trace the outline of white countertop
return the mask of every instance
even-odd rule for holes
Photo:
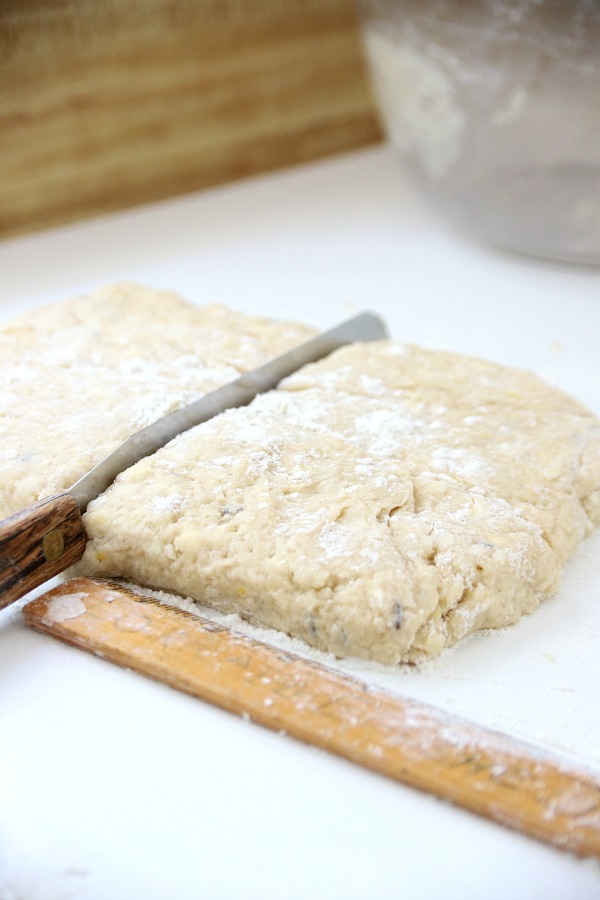
[[[579,860],[260,727],[26,629],[17,605],[0,613],[0,900],[266,900],[376,900],[395,897],[455,900],[590,900],[600,898],[600,863]],[[532,369],[571,392],[600,414],[600,272],[511,257],[467,242],[452,233],[416,197],[386,148],[375,148],[107,218],[0,243],[0,318],[123,278],[175,289],[196,303],[219,301],[247,312],[302,319],[324,328],[365,307],[383,313],[394,337],[475,354]],[[589,538],[568,566],[560,594],[509,631],[472,637],[421,672],[368,670],[367,679],[571,756],[600,770],[600,721],[597,692],[600,651],[600,539]]]

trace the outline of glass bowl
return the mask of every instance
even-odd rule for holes
[[[391,141],[425,197],[466,234],[516,251],[573,262],[600,264],[600,0],[358,0],[367,54],[384,123]]]

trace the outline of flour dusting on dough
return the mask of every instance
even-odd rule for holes
[[[133,433],[167,413],[206,394],[301,342],[313,333],[309,327],[244,315],[217,305],[198,307],[190,305],[173,292],[160,291],[136,284],[117,284],[83,296],[51,304],[0,326],[0,373],[2,384],[11,386],[0,394],[0,454],[0,518],[40,499],[68,488]]]
[[[81,565],[84,571],[121,577],[196,599],[225,613],[237,613],[253,624],[278,629],[319,649],[342,657],[357,656],[387,664],[431,658],[474,631],[507,626],[535,609],[542,599],[556,591],[565,560],[600,519],[600,422],[575,401],[529,373],[454,354],[385,342],[345,347],[320,362],[307,366],[244,408],[230,410],[185,434],[131,469],[88,509],[85,520],[90,539]],[[182,497],[176,509],[162,498]]]

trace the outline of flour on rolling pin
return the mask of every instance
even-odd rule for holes
[[[50,601],[44,614],[44,623],[51,626],[61,623],[70,619],[76,618],[86,612],[86,607],[83,601],[88,595],[84,592],[75,592],[56,596]]]
[[[27,622],[37,629],[273,729],[315,745],[410,786],[423,790],[560,848],[585,856],[600,856],[600,779],[572,768],[529,745],[450,716],[414,700],[393,696],[295,655],[235,633],[218,624],[142,596],[123,586],[83,578],[71,580],[29,603],[23,610]]]

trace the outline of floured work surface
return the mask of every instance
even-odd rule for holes
[[[68,488],[131,434],[169,412],[225,384],[306,339],[314,332],[306,326],[251,317],[219,306],[194,307],[176,294],[132,284],[120,284],[32,311],[0,327],[0,518],[41,498]]]
[[[600,519],[600,423],[572,399],[528,373],[452,354],[384,342],[344,349],[288,378],[278,390],[258,398],[247,408],[230,411],[186,433],[124,473],[103,496],[91,504],[84,520],[90,538],[80,572],[116,576],[186,596],[301,638],[318,649],[390,663],[414,661],[433,655],[475,630],[509,625],[556,590],[564,561]]]
[[[208,621],[147,599],[124,587],[88,578],[73,579],[28,604],[23,611],[27,622],[35,628],[236,713],[337,754],[387,776],[443,798],[565,850],[600,858],[600,781],[588,772],[580,771],[521,742],[448,715],[415,700],[390,695],[297,656],[269,646]]]

